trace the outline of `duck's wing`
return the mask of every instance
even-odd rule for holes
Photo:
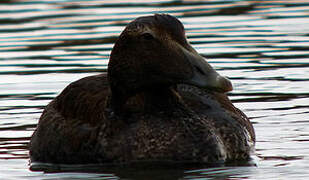
[[[227,158],[231,160],[241,159],[245,159],[249,157],[250,153],[254,148],[255,140],[255,133],[252,125],[249,119],[242,111],[235,107],[229,99],[226,94],[209,91],[199,88],[193,86],[185,85],[178,86],[178,91],[184,101],[190,109],[200,116],[203,120],[209,124],[220,138],[224,144],[227,154]]]
[[[226,119],[226,117],[233,117],[232,119],[238,123],[246,129],[249,133],[254,142],[255,140],[255,133],[252,124],[249,119],[242,111],[235,107],[228,97],[225,93],[221,93],[210,91],[192,86],[188,85],[178,85],[177,87],[179,93],[185,102],[190,108],[196,112],[201,114],[205,114],[210,117],[214,119],[219,119],[216,121],[220,121],[220,119]]]
[[[110,95],[110,90],[106,74],[99,75],[86,77],[72,83],[63,90],[60,95],[55,98],[54,107],[67,121],[77,120],[88,123],[92,124],[96,124],[99,120],[104,120],[104,113],[106,105],[107,100]]]
[[[103,75],[91,76],[79,80],[72,83],[63,90],[45,109],[39,120],[38,126],[31,139],[30,146],[30,155],[32,161],[61,163],[91,163],[100,161],[100,156],[96,149],[97,138],[102,124],[105,120],[105,104],[110,92],[106,75],[102,74]]]

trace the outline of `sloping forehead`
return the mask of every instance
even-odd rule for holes
[[[184,40],[185,36],[184,27],[182,23],[176,18],[172,16],[165,14],[157,14],[153,16],[148,16],[140,17],[136,19],[129,24],[127,25],[126,30],[130,31],[141,32],[149,30],[162,33],[167,33],[175,39]]]

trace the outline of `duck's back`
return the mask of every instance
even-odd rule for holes
[[[97,139],[100,128],[99,124],[105,120],[105,104],[110,92],[107,79],[106,74],[87,77],[74,82],[68,86],[52,101],[48,104],[40,118],[37,128],[32,137],[30,144],[30,151],[31,161],[58,163],[74,163],[78,162],[83,163],[88,163],[99,162],[97,161],[104,157],[96,152]]]

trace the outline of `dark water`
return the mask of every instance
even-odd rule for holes
[[[236,0],[174,1],[162,0],[158,1],[82,0],[1,0],[0,4],[0,179],[171,179],[302,179],[306,179],[309,175],[309,0],[284,0],[246,1]],[[235,105],[244,111],[252,120],[257,133],[256,153],[254,157],[255,166],[234,166],[207,168],[154,168],[141,170],[122,168],[115,170],[107,170],[99,168],[94,173],[84,172],[82,168],[76,167],[75,172],[47,173],[29,171],[27,144],[44,106],[71,82],[80,78],[106,71],[109,55],[115,39],[130,20],[142,15],[149,15],[154,13],[169,13],[177,17],[184,23],[188,38],[198,52],[206,56],[211,64],[222,74],[227,76],[232,80],[235,90],[229,94]]]

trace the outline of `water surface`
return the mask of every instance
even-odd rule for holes
[[[5,0],[0,3],[0,171],[0,177],[7,179],[173,179],[214,179],[218,178],[243,179],[304,179],[309,176],[309,35],[309,2],[305,0],[264,0],[256,1],[234,0],[177,1],[159,0],[144,1],[98,0]],[[253,158],[257,166],[235,166],[204,168],[156,168],[142,170],[123,168],[107,170],[101,168],[91,172],[84,172],[81,167],[75,171],[52,173],[34,172],[29,170],[27,145],[44,107],[69,83],[83,77],[100,73],[106,71],[109,55],[114,42],[127,23],[139,16],[150,15],[156,13],[169,13],[179,18],[184,24],[189,41],[198,52],[206,57],[211,64],[220,73],[229,77],[233,81],[234,91],[228,94],[235,105],[244,111],[254,124],[257,136],[256,152]]]

